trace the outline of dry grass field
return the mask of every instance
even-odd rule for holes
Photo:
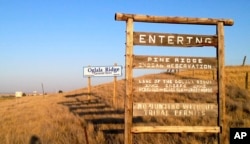
[[[123,144],[124,118],[124,106],[125,84],[124,79],[117,82],[117,95],[116,104],[113,104],[113,82],[97,85],[92,87],[92,95],[87,95],[87,88],[75,90],[61,94],[54,94],[43,96],[28,96],[16,99],[0,99],[0,144],[32,144],[37,141],[43,144]],[[250,97],[249,93],[250,88],[246,89],[245,80],[246,72],[250,72],[250,66],[227,66],[225,70],[226,72],[226,111],[227,133],[229,137],[229,127],[250,127]],[[155,134],[148,133],[146,134],[133,134],[133,142],[136,144],[216,144],[217,135],[204,133],[153,133]],[[178,103],[212,103],[216,102],[216,95],[210,94],[200,94],[184,93],[180,94],[174,93],[134,93],[133,102],[155,102]],[[133,117],[133,125],[144,126],[168,125],[189,126],[213,126],[217,125],[217,117]],[[216,79],[214,72],[200,71],[184,71],[174,75],[163,73],[143,76],[143,78],[190,78]],[[229,143],[227,140],[225,144]]]

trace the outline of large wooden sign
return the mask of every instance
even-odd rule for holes
[[[165,117],[174,116],[178,117],[182,116],[193,117],[205,117],[203,116],[217,117],[218,115],[218,107],[216,104],[206,103],[133,103],[133,116],[160,116]]]
[[[134,32],[133,36],[134,42],[133,44],[136,45],[158,46],[169,46],[188,47],[192,47],[211,46],[217,46],[217,36],[203,35],[195,35],[177,34],[159,33],[154,33],[138,32]]]
[[[155,132],[157,133],[162,132],[209,132],[218,134],[218,143],[223,144],[226,140],[226,119],[224,118],[225,108],[224,59],[224,26],[232,26],[234,22],[230,19],[197,18],[181,17],[169,17],[129,14],[115,13],[115,20],[122,21],[126,21],[126,94],[124,102],[125,108],[124,144],[132,144],[133,140],[132,133]],[[136,91],[143,92],[147,91],[154,92],[188,92],[192,91],[203,92],[217,92],[217,104],[189,104],[181,103],[171,104],[167,103],[163,104],[157,103],[133,103],[133,83],[135,83]],[[176,81],[159,80],[140,79],[136,82],[133,82],[133,68],[143,68],[172,69],[197,69],[210,70],[216,68],[217,70],[217,83],[210,80],[206,81],[201,81],[192,80],[178,83],[178,80]],[[216,59],[212,58],[204,58],[176,56],[177,57],[163,56],[133,56],[133,45],[186,47],[195,47],[212,46],[216,47]],[[209,116],[211,112],[211,115],[218,115],[218,122],[217,126],[133,126],[132,121],[133,117],[132,113],[136,116],[203,116]],[[216,35],[202,35],[180,34],[161,33],[143,32],[134,32],[133,22],[167,23],[174,24],[216,25]]]
[[[135,92],[162,92],[181,93],[217,93],[218,89],[217,84],[217,82],[213,80],[209,80],[193,79],[137,79],[135,80],[134,81],[134,88]]]
[[[195,57],[175,56],[150,56],[134,55],[133,58],[133,67],[136,68],[159,69],[195,69],[208,70],[215,69],[217,66],[217,62],[216,58],[210,57]]]

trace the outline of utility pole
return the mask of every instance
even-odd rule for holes
[[[43,95],[44,97],[44,90],[43,83],[41,83]]]
[[[243,61],[242,66],[244,66],[245,65],[246,57],[245,55]]]

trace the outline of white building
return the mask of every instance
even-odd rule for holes
[[[18,91],[16,92],[15,93],[15,97],[22,97],[23,96],[23,92],[19,91]]]

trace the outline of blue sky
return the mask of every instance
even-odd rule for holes
[[[46,92],[55,92],[59,90],[66,91],[81,88],[87,86],[87,79],[83,77],[83,66],[91,65],[94,66],[103,66],[116,64],[124,66],[125,62],[124,56],[125,52],[125,22],[121,21],[114,21],[115,12],[137,14],[143,14],[161,16],[179,16],[192,17],[215,18],[226,18],[234,20],[234,25],[225,27],[225,59],[226,65],[237,65],[242,64],[243,57],[248,55],[246,63],[249,64],[250,50],[250,17],[249,13],[250,1],[246,0],[233,1],[223,0],[209,0],[175,1],[159,0],[155,1],[151,0],[107,0],[103,1],[91,0],[0,0],[0,93],[20,91],[31,92],[35,90],[41,92],[41,83],[43,83]],[[135,31],[189,34],[215,34],[217,29],[213,26],[206,26],[184,25],[162,24],[136,23],[134,25]],[[133,48],[135,54],[157,55],[190,56],[215,56],[215,48],[189,49],[157,47],[149,47],[137,46]],[[99,78],[93,78],[92,84],[96,85],[100,83],[112,81],[112,78]],[[135,71],[135,75],[142,72]]]

